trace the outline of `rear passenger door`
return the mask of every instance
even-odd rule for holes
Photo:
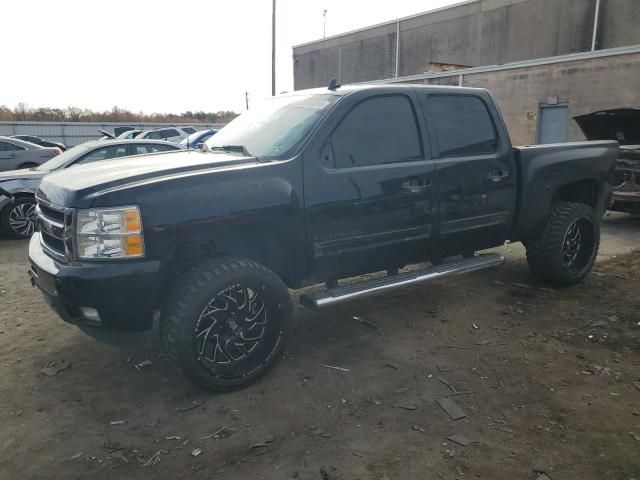
[[[17,169],[19,165],[25,161],[24,154],[28,152],[25,148],[6,141],[0,141],[0,171],[4,171]]]
[[[489,95],[474,95],[435,93],[423,96],[424,105],[438,179],[438,188],[435,193],[438,222],[439,249],[443,255],[452,254],[492,247],[504,243],[515,204],[516,186],[516,176],[513,152],[502,123],[494,120],[501,118]]]

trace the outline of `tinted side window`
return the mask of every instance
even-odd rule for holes
[[[331,136],[336,168],[372,165],[404,161],[416,160],[422,158],[419,133],[414,111],[409,99],[402,95],[396,95],[373,98],[359,104],[345,116]]]
[[[126,156],[126,145],[118,145],[114,146],[105,147],[95,150],[81,158],[81,159],[75,162],[75,165],[81,164],[85,164],[108,159]]]
[[[496,135],[493,122],[483,101],[476,97],[459,95],[435,95],[428,97],[427,108],[437,139],[440,156],[444,157],[489,154],[495,152],[497,145]]]
[[[161,138],[169,138],[177,136],[180,136],[180,134],[177,130],[173,129],[167,129],[162,132],[162,134]]]
[[[137,155],[150,153],[154,150],[151,150],[151,145],[132,145],[133,151],[133,155]]]
[[[182,130],[187,133],[190,134],[195,133],[196,131],[194,128],[190,127],[183,127]]]
[[[160,139],[161,137],[162,131],[151,131],[153,132],[149,132],[144,138],[153,139]]]
[[[149,152],[158,152],[171,151],[175,150],[174,148],[167,145],[159,145],[153,144],[155,145],[148,145],[147,147],[149,150]]]
[[[4,144],[4,148],[0,147],[0,150],[9,151],[19,151],[24,150],[26,149],[22,147],[9,142],[0,142]]]

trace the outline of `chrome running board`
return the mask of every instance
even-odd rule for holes
[[[330,305],[380,293],[390,290],[419,283],[424,283],[443,278],[501,265],[506,261],[502,255],[494,253],[480,255],[470,258],[399,274],[376,279],[361,283],[305,294],[300,297],[301,304],[307,308],[316,309]]]

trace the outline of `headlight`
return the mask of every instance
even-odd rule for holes
[[[135,206],[79,210],[76,219],[76,248],[80,259],[133,258],[144,256],[144,244],[142,232],[142,222],[139,208]]]

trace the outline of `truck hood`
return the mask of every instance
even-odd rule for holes
[[[640,108],[622,108],[600,111],[585,115],[573,117],[583,132],[587,140],[616,140],[622,145],[640,145]]]
[[[177,151],[127,157],[118,160],[111,160],[73,167],[49,174],[43,180],[38,191],[38,197],[51,203],[68,207],[84,207],[93,199],[105,193],[121,191],[154,183],[163,182],[194,175],[210,175],[248,165],[256,165],[259,161],[254,157],[241,156],[234,154],[193,151]]]

